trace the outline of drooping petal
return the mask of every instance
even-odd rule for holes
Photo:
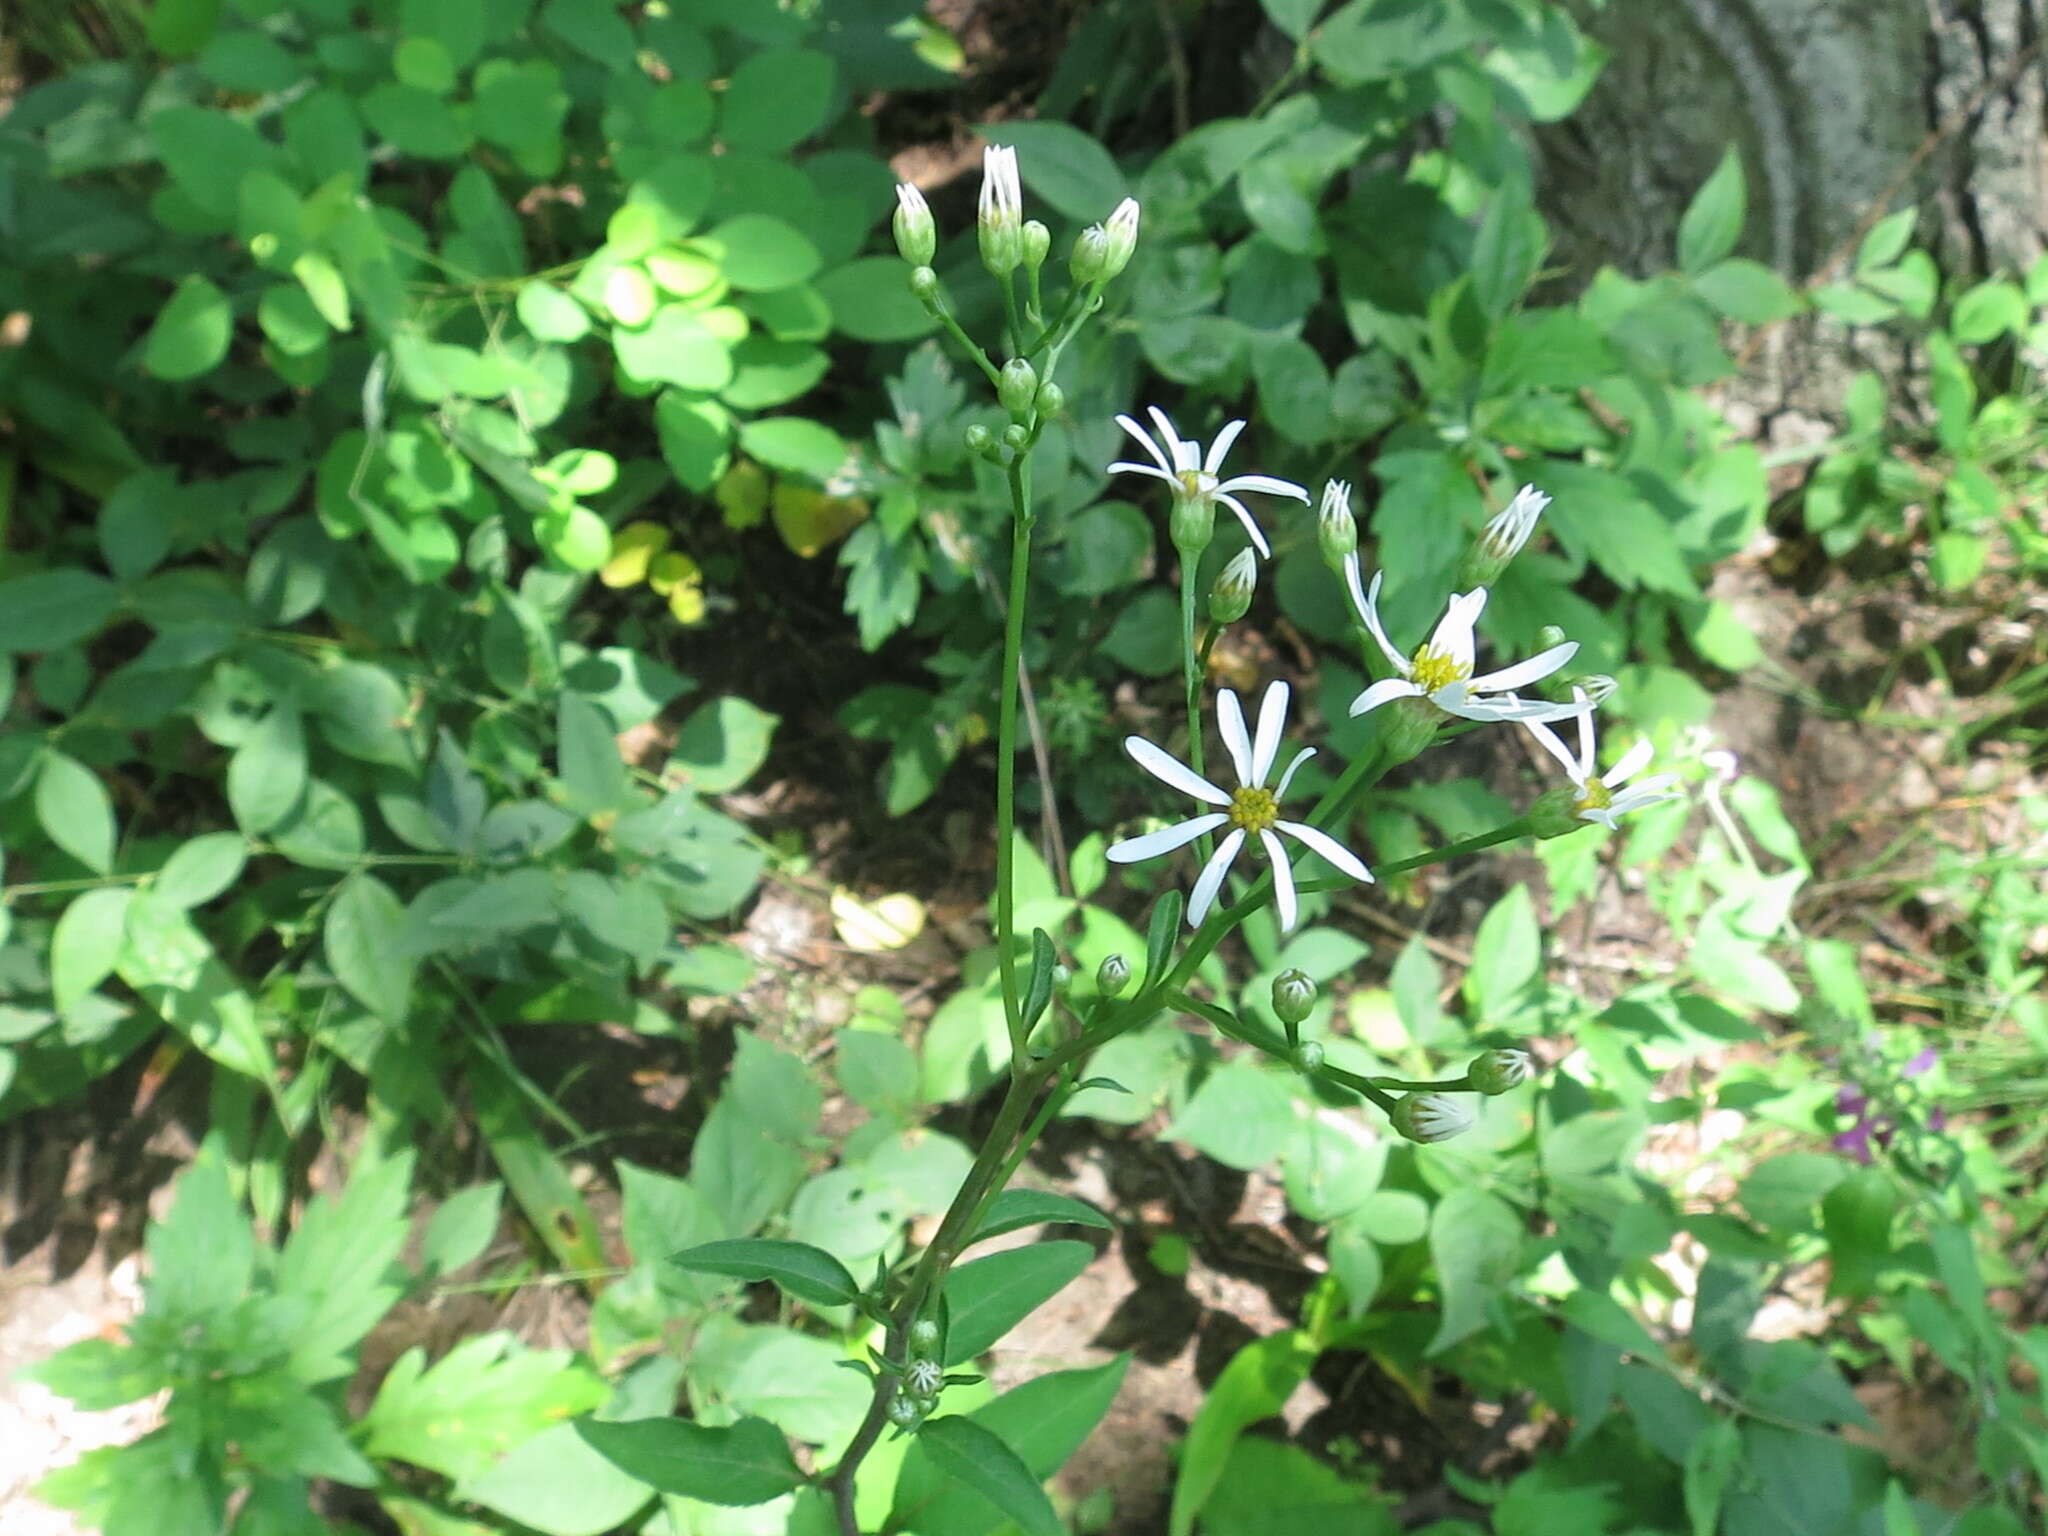
[[[1579,648],[1578,643],[1569,640],[1525,660],[1469,680],[1468,686],[1472,692],[1509,692],[1551,675],[1565,665]]]
[[[1449,657],[1462,668],[1469,669],[1473,664],[1476,653],[1475,626],[1487,603],[1488,591],[1482,587],[1465,594],[1453,594],[1428,643],[1429,649],[1438,655]]]
[[[1316,754],[1317,748],[1302,748],[1296,754],[1282,774],[1280,781],[1273,791],[1276,802],[1284,798],[1297,769]]]
[[[1130,473],[1159,479],[1178,490],[1181,483],[1176,476],[1153,466],[1126,461],[1118,461],[1109,465],[1106,472],[1111,474],[1120,473]]]
[[[1291,870],[1284,847],[1271,830],[1260,832],[1260,839],[1272,867],[1277,914],[1282,932],[1290,931],[1298,918],[1296,892]]]
[[[1631,746],[1614,767],[1601,777],[1601,782],[1611,789],[1630,779],[1647,765],[1654,752],[1653,744],[1646,738],[1641,738]]]
[[[1369,590],[1361,590],[1360,564],[1354,552],[1345,559],[1345,575],[1351,598],[1363,624],[1397,672],[1404,678],[1412,674],[1410,659],[1395,649],[1388,638],[1379,615],[1377,602],[1385,572],[1377,570]]]
[[[1187,913],[1187,919],[1191,927],[1199,927],[1215,901],[1230,867],[1245,839],[1245,832],[1240,828],[1233,830],[1225,837],[1201,872],[1193,889]]]
[[[1160,470],[1170,476],[1173,466],[1168,450],[1173,440],[1169,431],[1166,450],[1133,418],[1127,415],[1119,415],[1115,418],[1117,423],[1146,450]],[[1132,466],[1111,465],[1111,471]]]
[[[1220,493],[1214,495],[1216,500],[1229,507],[1242,523],[1248,536],[1262,558],[1271,559],[1270,545],[1250,510],[1236,497]]]
[[[1245,429],[1247,422],[1241,419],[1227,423],[1212,443],[1202,467],[1205,473],[1213,476],[1217,474],[1224,459],[1230,448]]]
[[[1291,690],[1286,682],[1277,680],[1270,684],[1262,700],[1256,730],[1256,736],[1250,759],[1250,773],[1242,781],[1246,786],[1264,787],[1275,759],[1284,725]]]
[[[1583,785],[1586,780],[1578,764],[1565,744],[1554,731],[1540,722],[1525,722],[1530,733],[1547,752],[1558,762],[1575,785]]]
[[[1254,474],[1233,477],[1220,483],[1216,489],[1221,492],[1254,491],[1293,498],[1307,503],[1310,499],[1308,491],[1302,486],[1274,477]]]
[[[1578,812],[1580,819],[1601,825],[1611,830],[1619,831],[1618,815],[1617,810],[1611,806],[1607,808],[1585,808]]]
[[[1431,695],[1432,702],[1449,714],[1476,721],[1552,722],[1577,715],[1590,706],[1574,703],[1560,704],[1520,699],[1513,695],[1483,698],[1470,696],[1467,684],[1454,684]]]
[[[1172,787],[1197,799],[1216,805],[1229,805],[1229,795],[1144,738],[1133,735],[1125,739],[1126,751],[1141,767]]]
[[[1106,849],[1103,855],[1109,862],[1132,863],[1152,858],[1179,848],[1228,821],[1227,814],[1220,812],[1210,812],[1156,831],[1120,841]]]
[[[1376,879],[1363,861],[1328,834],[1303,823],[1281,821],[1275,824],[1278,829],[1294,837],[1341,872],[1360,882],[1372,882]]]
[[[1631,787],[1615,795],[1608,808],[1617,815],[1628,814],[1681,797],[1664,789],[1649,786],[1646,781],[1645,786]]]
[[[1577,717],[1577,730],[1579,745],[1579,768],[1573,782],[1583,784],[1594,774],[1597,764],[1596,744],[1592,722],[1592,710]],[[1588,695],[1584,689],[1575,685],[1571,691],[1574,702],[1588,701]]]
[[[1241,785],[1254,786],[1259,782],[1252,774],[1252,766],[1255,760],[1239,699],[1234,690],[1224,689],[1219,692],[1216,711],[1219,730]]]
[[[1421,696],[1425,690],[1405,678],[1397,677],[1378,681],[1370,685],[1353,700],[1348,713],[1354,717],[1363,715],[1395,699],[1412,696]]]

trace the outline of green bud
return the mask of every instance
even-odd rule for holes
[[[1539,629],[1536,644],[1539,651],[1549,649],[1566,642],[1567,636],[1562,628],[1554,624],[1546,624]]]
[[[1175,547],[1185,559],[1193,559],[1202,553],[1212,539],[1215,515],[1213,502],[1204,497],[1175,494],[1170,515],[1170,534]]]
[[[901,1430],[915,1429],[925,1417],[925,1407],[916,1400],[900,1393],[891,1398],[887,1410],[887,1415],[891,1423]]]
[[[896,187],[898,206],[892,220],[893,232],[900,256],[914,268],[929,268],[935,256],[936,240],[935,225],[927,203],[918,188],[903,182]]]
[[[1457,585],[1464,590],[1492,584],[1514,557],[1527,543],[1550,498],[1526,484],[1502,511],[1492,518],[1470,548],[1461,564]]]
[[[929,307],[936,307],[940,292],[940,281],[935,271],[930,266],[919,266],[912,269],[908,281],[909,289],[919,301]]]
[[[1028,419],[1039,389],[1039,383],[1035,370],[1027,360],[1017,357],[1004,365],[999,376],[997,390],[999,403],[1017,421]]]
[[[1490,1097],[1502,1094],[1528,1080],[1532,1072],[1532,1061],[1527,1053],[1516,1049],[1504,1048],[1486,1052],[1472,1062],[1468,1070],[1468,1079],[1475,1090]]]
[[[1326,1058],[1325,1048],[1318,1042],[1312,1040],[1301,1043],[1295,1050],[1294,1063],[1301,1072],[1313,1074],[1323,1066]]]
[[[1378,712],[1382,720],[1384,761],[1390,766],[1412,760],[1433,742],[1444,717],[1437,707],[1424,698],[1409,696],[1400,698]]]
[[[1114,997],[1120,994],[1131,979],[1132,971],[1128,962],[1122,954],[1113,953],[1104,959],[1098,968],[1096,979],[1098,992],[1105,997]]]
[[[1256,562],[1253,549],[1247,547],[1228,563],[1212,585],[1208,601],[1208,610],[1212,621],[1219,625],[1229,625],[1244,617],[1251,604],[1256,585]]]
[[[1064,392],[1055,382],[1048,380],[1039,387],[1036,400],[1036,408],[1040,417],[1048,420],[1057,418],[1064,412],[1065,404]]]
[[[996,277],[1006,277],[1023,259],[1021,190],[1014,147],[988,146],[984,153],[984,178],[980,195],[977,219],[978,242],[984,266]]]
[[[1065,994],[1072,984],[1072,970],[1063,963],[1056,962],[1052,968],[1051,975],[1053,989],[1056,993]]]
[[[1321,500],[1318,519],[1318,541],[1322,558],[1332,571],[1342,577],[1346,560],[1356,552],[1358,541],[1356,523],[1350,508],[1350,485],[1345,482],[1332,480],[1326,483]]]
[[[1107,269],[1110,238],[1102,225],[1092,225],[1083,230],[1077,239],[1069,261],[1070,276],[1077,287],[1092,287],[1101,285],[1108,280]]]
[[[1099,281],[1106,282],[1121,273],[1128,264],[1135,250],[1140,220],[1140,204],[1134,199],[1126,198],[1114,210],[1106,224],[1107,248],[1103,262],[1103,273]]]
[[[913,1360],[904,1373],[905,1388],[912,1397],[929,1401],[937,1397],[943,1384],[943,1369],[935,1359],[924,1358]]]
[[[993,435],[986,425],[979,423],[969,424],[963,434],[963,443],[970,453],[980,457],[991,457],[996,449]]]
[[[1020,424],[1012,424],[1003,431],[1001,439],[1003,443],[1014,451],[1022,452],[1029,446],[1030,434],[1027,428]]]
[[[913,1322],[908,1332],[908,1349],[913,1356],[922,1358],[934,1356],[940,1344],[940,1329],[936,1322],[927,1318],[921,1318]]]
[[[1461,1098],[1441,1093],[1406,1094],[1396,1102],[1389,1116],[1392,1127],[1404,1138],[1422,1144],[1433,1144],[1449,1140],[1470,1130],[1476,1122],[1476,1116],[1471,1106]]]
[[[1297,1025],[1309,1017],[1318,999],[1318,989],[1314,980],[1300,969],[1289,969],[1276,976],[1271,985],[1271,1002],[1275,1014],[1285,1025]]]
[[[1035,271],[1042,265],[1048,253],[1050,244],[1050,232],[1044,224],[1036,220],[1026,220],[1021,227],[1020,238],[1023,265]]]
[[[1529,807],[1526,813],[1532,835],[1540,839],[1560,837],[1581,830],[1590,824],[1579,815],[1580,792],[1575,784],[1568,783],[1556,786],[1540,795]]]

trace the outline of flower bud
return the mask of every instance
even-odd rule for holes
[[[1271,985],[1271,1002],[1275,1015],[1288,1025],[1296,1025],[1305,1020],[1314,1008],[1318,995],[1317,985],[1311,977],[1299,969],[1289,969],[1276,976]]]
[[[1601,674],[1590,674],[1576,679],[1576,686],[1583,691],[1588,699],[1596,705],[1603,703],[1617,691],[1618,684],[1612,676]]]
[[[918,300],[929,308],[936,307],[940,290],[940,281],[935,271],[930,266],[919,266],[912,269],[908,281],[909,289]]]
[[[1318,542],[1324,562],[1341,578],[1348,558],[1355,554],[1358,544],[1356,523],[1350,508],[1351,486],[1346,482],[1333,480],[1325,483],[1318,518]]]
[[[1254,551],[1248,546],[1229,562],[1213,583],[1208,600],[1208,611],[1213,622],[1219,625],[1228,625],[1242,618],[1249,609],[1256,586],[1256,563]]]
[[[1021,421],[1029,416],[1039,388],[1039,382],[1035,371],[1027,359],[1015,358],[1006,363],[1000,373],[997,386],[998,401],[1013,419]]]
[[[1103,262],[1103,272],[1099,281],[1106,282],[1120,274],[1128,264],[1135,250],[1140,220],[1140,205],[1135,199],[1126,198],[1115,209],[1104,227],[1107,238],[1107,248]]]
[[[908,183],[899,183],[896,188],[898,203],[892,222],[893,232],[900,256],[914,268],[929,268],[935,256],[936,242],[935,222],[920,189]]]
[[[1108,262],[1110,238],[1105,228],[1099,224],[1086,227],[1077,238],[1069,260],[1070,276],[1077,287],[1098,287],[1108,281]]]
[[[943,1369],[936,1359],[923,1358],[912,1361],[905,1372],[904,1379],[906,1388],[913,1397],[928,1400],[937,1397],[943,1383]]]
[[[1530,485],[1525,485],[1502,511],[1489,521],[1467,553],[1459,571],[1458,585],[1467,590],[1473,587],[1490,585],[1513,558],[1526,544],[1550,498]]]
[[[1042,265],[1048,253],[1050,244],[1050,232],[1041,221],[1029,220],[1022,224],[1020,235],[1023,265],[1035,272]]]
[[[1204,551],[1213,537],[1214,505],[1207,497],[1174,495],[1169,522],[1170,533],[1173,543],[1184,559],[1193,560]]]
[[[980,192],[977,220],[978,241],[984,266],[996,277],[1006,277],[1023,259],[1021,192],[1015,148],[989,145],[984,151],[984,178]]]
[[[1486,1052],[1473,1061],[1468,1070],[1468,1079],[1475,1090],[1488,1097],[1502,1094],[1528,1080],[1532,1073],[1532,1061],[1527,1053],[1517,1049],[1503,1048]]]
[[[994,451],[995,443],[993,435],[986,425],[979,423],[972,423],[963,432],[963,442],[969,452],[979,457],[991,457]]]
[[[1132,972],[1128,962],[1122,954],[1113,953],[1104,959],[1098,968],[1096,979],[1097,990],[1103,997],[1114,997],[1121,993],[1130,980]]]
[[[921,1403],[910,1397],[899,1394],[892,1397],[887,1407],[887,1415],[891,1423],[903,1430],[913,1429],[920,1424],[925,1416],[925,1408]]]
[[[1325,1049],[1319,1042],[1311,1040],[1302,1043],[1296,1048],[1294,1059],[1296,1067],[1302,1072],[1312,1074],[1319,1070],[1324,1064],[1326,1057]]]
[[[1412,760],[1433,742],[1445,716],[1427,699],[1411,696],[1397,699],[1388,708],[1381,710],[1383,759],[1389,767]]]
[[[1071,969],[1063,963],[1056,962],[1051,969],[1052,988],[1055,993],[1064,995],[1071,985],[1073,976]]]
[[[1039,387],[1035,403],[1038,414],[1042,419],[1052,420],[1063,414],[1065,405],[1064,391],[1054,382],[1048,380]]]
[[[1002,431],[1001,440],[1005,445],[1015,451],[1021,452],[1029,446],[1030,434],[1027,428],[1020,424],[1013,424]]]
[[[1449,1140],[1470,1130],[1477,1121],[1472,1106],[1461,1098],[1439,1093],[1407,1094],[1397,1101],[1389,1116],[1392,1127],[1404,1138],[1422,1144],[1433,1144]]]
[[[931,1357],[937,1350],[940,1343],[940,1329],[936,1322],[928,1318],[921,1318],[912,1323],[908,1332],[908,1348],[912,1355],[918,1357]]]
[[[1553,624],[1546,624],[1539,629],[1536,643],[1538,650],[1549,649],[1566,642],[1568,637],[1560,626]]]
[[[1589,824],[1579,814],[1580,789],[1572,783],[1564,783],[1546,791],[1531,803],[1525,815],[1532,835],[1540,839],[1556,838],[1580,830]]]

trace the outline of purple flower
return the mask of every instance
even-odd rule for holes
[[[1931,1046],[1923,1049],[1911,1057],[1901,1070],[1903,1077],[1910,1079],[1923,1075],[1934,1068],[1939,1059],[1938,1052]]]
[[[1874,1157],[1870,1146],[1871,1122],[1860,1120],[1849,1130],[1838,1133],[1830,1140],[1833,1149],[1860,1164],[1869,1165]]]

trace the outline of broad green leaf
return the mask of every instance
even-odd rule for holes
[[[391,1023],[403,1022],[410,1007],[415,960],[405,908],[392,891],[373,875],[359,872],[346,880],[327,912],[323,930],[325,954],[336,979],[369,1010]]]
[[[735,789],[751,777],[765,759],[779,717],[735,696],[727,696],[708,702],[694,711],[679,731],[667,768],[681,771],[690,787],[705,794],[722,794]]]
[[[228,801],[242,830],[252,836],[270,831],[284,821],[300,803],[309,780],[303,720],[295,706],[278,701],[242,741],[229,760],[226,785]]]
[[[149,1262],[143,1289],[148,1313],[174,1325],[223,1316],[240,1303],[255,1270],[254,1234],[249,1218],[234,1196],[218,1135],[209,1138],[196,1159],[179,1178],[170,1209],[162,1221],[151,1224],[144,1242]]]
[[[494,1465],[460,1483],[454,1493],[459,1500],[483,1506],[505,1517],[521,1531],[532,1530],[542,1536],[598,1536],[630,1526],[632,1517],[651,1501],[653,1489],[606,1458],[580,1436],[576,1423],[556,1423],[520,1443]]]
[[[214,37],[223,9],[223,0],[159,0],[144,14],[147,39],[151,47],[168,59],[187,58],[203,49]]]
[[[464,1339],[429,1369],[424,1349],[414,1348],[402,1355],[386,1376],[368,1413],[358,1423],[364,1450],[373,1456],[410,1462],[459,1480],[483,1473],[500,1455],[565,1417],[597,1408],[609,1394],[604,1382],[564,1350],[529,1350],[507,1333],[488,1333]]]
[[[313,1385],[345,1378],[355,1371],[357,1346],[408,1287],[407,1277],[395,1266],[411,1229],[407,1209],[414,1161],[410,1150],[390,1158],[360,1157],[339,1194],[322,1195],[311,1202],[277,1258],[273,1287],[295,1307],[289,1368],[296,1380]]]
[[[620,755],[611,719],[601,707],[578,693],[564,691],[558,699],[557,712],[559,774],[572,804],[587,813],[615,809],[626,801],[631,786],[628,771]]]
[[[53,1002],[60,1014],[67,1014],[113,972],[124,941],[126,912],[134,893],[124,886],[95,888],[79,894],[65,908],[52,929],[48,962]]]
[[[1680,267],[1688,274],[1699,275],[1730,254],[1740,236],[1746,219],[1746,181],[1739,149],[1730,145],[1681,218],[1677,239],[1677,254]]]
[[[1073,1198],[1046,1191],[1016,1188],[1002,1191],[987,1207],[980,1224],[969,1239],[970,1243],[1019,1229],[1049,1223],[1082,1225],[1105,1230],[1114,1230],[1111,1221],[1092,1206]]]
[[[1092,1248],[1081,1242],[1063,1240],[1017,1248],[966,1263],[951,1270],[943,1287],[950,1318],[946,1342],[946,1364],[950,1366],[973,1358],[996,1343],[1022,1319],[1060,1291],[1086,1268],[1095,1255]]]
[[[1272,1164],[1286,1147],[1296,1123],[1293,1095],[1285,1079],[1248,1058],[1236,1059],[1211,1072],[1174,1123],[1172,1134],[1229,1167],[1247,1171]]]
[[[588,311],[564,290],[544,280],[534,279],[520,289],[515,305],[518,317],[527,330],[540,341],[572,343],[588,333],[591,323]]]
[[[807,1480],[795,1462],[783,1433],[773,1425],[759,1418],[743,1418],[728,1427],[708,1427],[672,1417],[623,1421],[577,1420],[576,1432],[598,1452],[636,1478],[661,1492],[721,1505],[763,1504],[802,1485]]]
[[[2029,316],[2026,298],[2018,286],[2008,281],[1994,279],[1977,284],[1957,299],[1951,315],[1950,328],[1955,340],[1964,345],[1983,344],[2009,332],[2016,335],[2025,333]]]
[[[718,134],[730,148],[765,154],[783,154],[824,127],[832,115],[837,87],[837,68],[830,55],[801,48],[774,48],[752,53],[731,74],[724,93]]]
[[[458,1191],[440,1203],[428,1225],[421,1246],[420,1263],[425,1273],[436,1278],[459,1269],[479,1258],[496,1232],[501,1213],[503,1188],[496,1182],[474,1185]]]
[[[728,344],[709,328],[698,313],[680,304],[667,304],[655,311],[651,322],[639,329],[616,329],[611,338],[620,366],[635,378],[650,383],[667,383],[707,394],[725,388],[733,379],[733,360]]]
[[[183,911],[159,900],[149,891],[140,891],[128,905],[125,942],[117,958],[117,973],[171,1026],[202,1052],[232,1070],[275,1087],[274,1050],[257,1016],[254,1000]]]
[[[44,754],[36,782],[35,805],[39,824],[58,847],[95,872],[105,874],[112,872],[116,831],[111,799],[97,775],[76,759],[55,750]]]
[[[818,421],[795,417],[773,417],[750,420],[739,425],[739,441],[743,451],[770,467],[823,482],[834,478],[850,454],[848,445],[838,433]]]
[[[687,1271],[721,1274],[751,1281],[770,1281],[796,1299],[822,1306],[843,1305],[855,1301],[861,1292],[858,1283],[841,1263],[829,1253],[805,1243],[763,1239],[733,1239],[701,1244],[672,1255],[668,1261]]]
[[[816,275],[822,263],[817,249],[807,237],[785,221],[765,214],[740,214],[712,228],[708,237],[724,248],[723,273],[735,289],[746,291],[775,291],[803,283]]]
[[[160,379],[176,382],[195,378],[213,370],[226,356],[233,329],[233,311],[225,294],[207,278],[194,274],[183,279],[145,337],[142,362],[146,369]]]
[[[42,653],[57,650],[92,636],[115,610],[121,598],[118,589],[103,577],[75,568],[57,568],[0,581],[0,653]]]
[[[1000,1514],[1019,1526],[1029,1536],[1062,1536],[1066,1528],[1055,1513],[1041,1483],[1005,1441],[971,1419],[955,1414],[926,1422],[916,1439],[939,1471],[977,1492]]]
[[[1484,1327],[1487,1308],[1500,1297],[1519,1269],[1524,1225],[1512,1206],[1497,1196],[1471,1185],[1460,1185],[1446,1194],[1437,1204],[1430,1227],[1430,1246],[1440,1276],[1441,1298],[1439,1325],[1425,1352],[1436,1355]]]
[[[855,339],[872,342],[905,341],[925,335],[939,323],[907,287],[908,270],[897,255],[862,257],[820,275],[813,287],[830,310],[834,329]]]
[[[1183,1444],[1179,1479],[1175,1483],[1168,1525],[1170,1536],[1192,1536],[1200,1512],[1217,1487],[1238,1437],[1252,1424],[1277,1415],[1306,1378],[1320,1351],[1305,1330],[1289,1329],[1258,1340],[1239,1350],[1207,1393]]]
[[[1766,324],[1798,313],[1803,304],[1798,294],[1778,273],[1759,263],[1743,258],[1728,258],[1699,273],[1693,280],[1694,291],[1728,318],[1752,325]]]
[[[1533,902],[1527,886],[1517,885],[1498,901],[1482,921],[1473,946],[1473,963],[1464,980],[1464,994],[1482,1019],[1491,1021],[1511,1016],[1521,1008],[1540,976],[1541,940]]]
[[[158,467],[129,476],[120,483],[102,505],[97,525],[98,542],[109,569],[123,582],[136,581],[157,567],[169,550],[177,517],[178,486],[176,472],[168,467]],[[62,571],[50,574],[77,577],[87,573]]]

